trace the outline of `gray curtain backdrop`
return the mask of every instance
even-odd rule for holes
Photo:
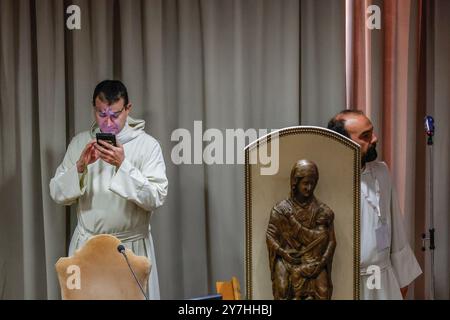
[[[450,1],[442,0],[434,0],[431,4],[430,15],[427,24],[428,31],[427,44],[427,53],[429,66],[427,76],[427,112],[435,117],[436,125],[436,134],[433,149],[433,183],[434,195],[433,199],[434,215],[434,226],[436,230],[435,271],[435,298],[440,299],[450,299],[450,238],[449,234],[450,228],[450,216],[449,212],[450,204],[450,161],[449,156],[450,150],[450,100]],[[427,277],[425,287],[429,291],[431,279]],[[427,259],[426,270],[430,270],[430,259]],[[426,257],[429,258],[429,250],[426,250]],[[429,221],[427,218],[427,226]]]
[[[345,2],[329,0],[125,0],[66,1],[54,0],[0,0],[0,298],[58,299],[60,295],[54,265],[58,258],[65,255],[73,224],[68,228],[68,210],[53,203],[49,196],[48,184],[63,156],[68,142],[76,133],[88,129],[93,120],[91,98],[96,83],[107,78],[121,79],[127,86],[133,107],[132,116],[146,120],[146,131],[161,142],[166,162],[169,181],[169,195],[164,206],[155,212],[152,220],[162,299],[192,298],[215,292],[215,282],[237,276],[244,291],[244,171],[242,165],[173,165],[170,154],[175,143],[169,140],[174,129],[183,128],[193,131],[193,121],[202,121],[203,129],[250,128],[278,128],[301,124],[324,126],[330,117],[345,107]],[[81,7],[81,30],[68,30],[65,26],[67,5],[74,3]],[[443,106],[449,102],[448,72],[441,75],[446,79],[447,87],[439,87]],[[435,57],[437,63],[449,64],[444,55]],[[446,23],[443,16],[439,16],[441,23]]]
[[[73,135],[88,128],[92,121],[91,98],[94,85],[105,78],[119,78],[126,84],[134,107],[132,116],[146,120],[148,132],[161,142],[167,166],[169,193],[166,203],[152,218],[152,230],[155,242],[162,298],[190,298],[215,292],[215,282],[237,276],[244,289],[244,181],[242,165],[173,165],[170,155],[175,143],[170,141],[171,132],[179,127],[193,131],[193,122],[199,119],[206,128],[264,128],[271,129],[300,124],[303,113],[308,124],[324,125],[329,117],[345,106],[344,43],[344,4],[338,1],[258,0],[205,0],[96,1],[0,0],[0,149],[1,155],[0,298],[54,299],[60,296],[54,264],[59,257],[67,254],[67,209],[53,203],[49,197],[48,184],[64,154],[67,143]],[[73,3],[81,7],[81,30],[69,30],[65,27],[67,6]],[[319,85],[325,82],[333,90],[321,91]],[[313,68],[325,60],[319,73]],[[304,45],[305,50],[300,59],[300,48]],[[300,101],[300,88],[304,93]]]

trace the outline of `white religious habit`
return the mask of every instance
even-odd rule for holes
[[[78,222],[71,241],[69,251],[70,256],[88,240],[91,236],[99,234],[110,234],[116,236],[128,248],[138,255],[148,257],[152,264],[147,291],[151,300],[160,298],[158,278],[153,242],[150,230],[150,219],[153,211],[162,205],[167,194],[168,184],[165,171],[165,164],[159,143],[152,137],[144,132],[145,122],[128,117],[125,126],[116,136],[116,140],[123,145],[125,158],[119,169],[100,159],[88,166],[84,173],[78,174],[76,163],[87,143],[95,138],[95,134],[100,131],[95,122],[90,131],[83,132],[75,136],[70,143],[62,163],[57,169],[55,175],[50,182],[50,193],[53,200],[60,204],[66,205],[77,204],[77,214]]]
[[[384,162],[373,161],[366,164],[361,177],[361,267],[360,298],[366,300],[395,299],[402,299],[400,288],[406,287],[417,277],[422,273],[421,269],[407,240],[404,230],[402,216],[397,198],[387,166]],[[374,277],[379,269],[381,274],[378,280]]]

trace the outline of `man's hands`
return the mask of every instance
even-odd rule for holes
[[[114,166],[118,169],[121,165],[125,158],[124,150],[122,145],[117,142],[117,148],[109,143],[99,139],[99,143],[94,143],[95,150],[98,154],[99,158],[110,164]]]
[[[95,148],[94,145],[96,142],[94,139],[87,144],[82,152],[78,161],[76,162],[77,168],[78,173],[83,173],[86,169],[87,165],[88,165],[95,162],[99,157],[98,153]]]
[[[92,164],[100,158],[106,162],[118,168],[119,168],[123,161],[125,157],[124,152],[123,145],[117,143],[118,146],[116,147],[100,139],[98,144],[95,140],[91,140],[85,147],[81,154],[79,159],[76,163],[78,173],[83,173],[86,169],[87,165]]]

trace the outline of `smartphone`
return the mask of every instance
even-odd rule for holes
[[[103,140],[113,145],[113,146],[117,146],[116,143],[116,138],[114,134],[108,133],[96,133],[97,144],[99,140]]]

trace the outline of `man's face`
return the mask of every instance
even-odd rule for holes
[[[126,120],[131,108],[131,104],[124,105],[124,99],[122,98],[115,102],[109,105],[108,102],[103,101],[98,97],[96,97],[95,102],[94,110],[95,118],[97,124],[102,132],[107,133],[118,134],[123,128],[125,126]]]
[[[360,145],[361,149],[361,153],[362,163],[363,167],[367,162],[373,161],[377,158],[376,145],[378,139],[373,130],[373,126],[370,120],[364,115],[359,115],[350,114],[342,118],[345,120],[345,128],[349,134],[351,139]]]

